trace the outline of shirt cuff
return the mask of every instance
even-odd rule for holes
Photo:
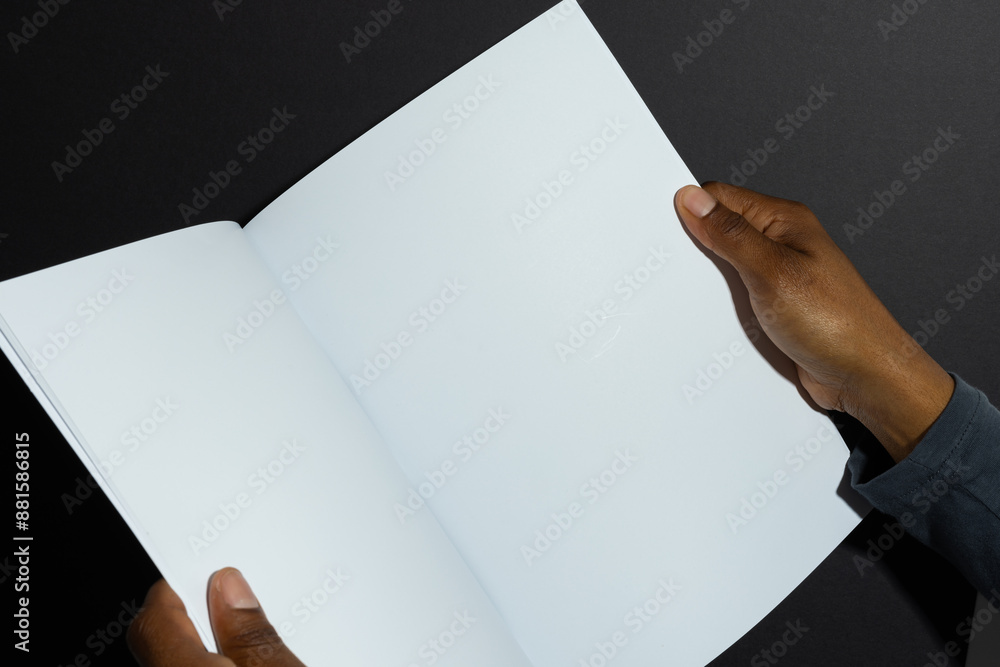
[[[995,450],[996,444],[978,441],[985,435],[976,423],[980,412],[991,407],[984,394],[968,384],[955,374],[951,374],[955,381],[955,390],[945,409],[907,458],[895,465],[883,452],[873,452],[871,447],[856,447],[848,461],[853,487],[881,511],[894,514],[893,510],[910,504],[912,493],[927,485],[934,477],[945,475],[951,479],[960,474],[962,481],[969,482],[970,476],[997,479],[1000,474],[1000,455],[984,456],[985,451]],[[981,459],[985,469],[969,471],[970,459]]]
[[[914,537],[948,557],[982,593],[1000,586],[1000,460],[1000,414],[983,393],[953,374],[955,391],[946,408],[907,458],[895,465],[873,437],[857,445],[848,460],[853,487],[877,509],[902,521]]]

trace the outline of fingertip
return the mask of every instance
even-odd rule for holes
[[[675,195],[675,208],[678,216],[692,237],[705,247],[711,250],[713,245],[705,226],[706,222],[705,218],[692,211],[689,207],[694,206],[689,199],[693,196],[696,200],[702,196],[697,193],[705,191],[693,184],[680,188]],[[703,200],[702,205],[697,210],[702,211],[705,204]]]
[[[151,587],[138,613],[129,625],[126,635],[126,643],[139,664],[149,667],[168,664],[202,664],[206,651],[181,599],[162,578]]]
[[[186,613],[186,608],[181,599],[165,580],[161,578],[150,587],[143,603],[143,607],[163,607],[173,609],[177,609]]]
[[[213,574],[211,581],[211,586],[220,596],[225,605],[233,609],[260,609],[260,604],[249,585],[238,569],[228,567],[220,570]]]
[[[706,217],[718,205],[718,201],[707,191],[695,185],[689,185],[681,189],[678,193],[678,202],[684,209],[694,217],[700,219]]]
[[[302,663],[294,656],[272,624],[268,620],[258,600],[240,571],[231,567],[226,567],[214,573],[209,582],[209,608],[211,625],[219,652],[230,659],[237,665],[261,664],[261,660],[266,656],[268,665],[276,665],[302,667]]]

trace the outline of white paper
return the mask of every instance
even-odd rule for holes
[[[292,310],[235,223],[215,223],[139,242],[0,284],[0,306],[7,334],[21,342],[26,379],[65,427],[64,431],[194,618],[207,645],[213,646],[204,593],[211,573],[225,566],[237,566],[247,577],[277,631],[306,664],[420,664],[427,653],[443,665],[486,664],[500,666],[528,664],[490,602],[429,513],[405,530],[383,509],[384,499],[403,493],[405,480],[368,420]],[[453,644],[442,652],[427,644],[450,632]]]
[[[212,642],[203,599],[208,575],[226,564],[243,569],[280,633],[307,664],[480,665],[704,665],[757,623],[847,535],[860,519],[837,494],[848,453],[835,428],[748,341],[726,280],[686,235],[671,205],[674,191],[694,180],[579,7],[566,1],[439,84],[303,179],[245,229],[225,222],[170,234],[0,284],[2,344],[40,399],[193,614],[205,639]]]
[[[686,235],[672,207],[673,192],[694,180],[587,19],[574,3],[563,3],[453,75],[321,166],[264,210],[245,230],[386,440],[408,477],[412,493],[383,502],[382,511],[408,526],[431,508],[490,595],[535,665],[600,664],[612,654],[616,665],[704,665],[746,632],[795,587],[856,525],[860,517],[837,495],[848,451],[827,417],[807,406],[795,386],[771,367],[747,340],[725,279]],[[336,249],[312,254],[323,243]]]

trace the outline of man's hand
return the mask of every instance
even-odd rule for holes
[[[138,615],[130,626],[127,638],[130,649],[140,664],[146,667],[259,667],[305,667],[285,645],[267,619],[256,598],[238,570],[226,568],[215,573],[209,581],[208,600],[212,629],[221,654],[207,653],[179,597],[162,579],[152,586]]]
[[[803,387],[822,408],[846,412],[858,419],[874,434],[897,463],[908,455],[945,408],[955,387],[952,379],[899,325],[805,205],[725,184],[708,182],[703,189],[691,185],[680,189],[675,198],[676,209],[688,229],[702,244],[733,266],[739,273],[750,294],[752,307],[768,337],[796,364]]]

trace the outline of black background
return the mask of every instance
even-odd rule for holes
[[[1000,278],[989,282],[959,309],[946,296],[1000,250],[998,227],[1000,5],[993,0],[847,3],[833,2],[585,0],[583,7],[698,180],[730,180],[733,167],[773,136],[781,147],[747,179],[747,187],[808,203],[903,326],[913,334],[940,308],[951,318],[924,340],[932,356],[1000,403],[1000,376],[997,372]],[[389,0],[279,3],[249,0],[239,3],[70,0],[15,52],[8,35],[0,45],[3,88],[3,170],[0,231],[0,280],[185,226],[178,207],[237,155],[237,146],[284,107],[297,118],[191,222],[230,219],[245,223],[282,191],[404,104],[550,7],[551,0],[437,2],[402,0],[403,11],[348,63],[340,47]],[[13,463],[13,433],[30,433],[32,464],[31,656],[16,655],[19,664],[69,665],[81,654],[93,665],[132,664],[123,637],[97,639],[96,630],[113,632],[122,608],[140,602],[158,573],[99,490],[68,511],[65,502],[87,478],[86,471],[5,361],[1,426]],[[744,665],[780,637],[786,621],[801,620],[810,630],[779,662],[783,665],[922,665],[957,637],[954,629],[972,610],[975,593],[951,567],[908,537],[861,576],[852,559],[883,533],[885,518],[874,512],[789,598],[713,664]],[[60,182],[51,165],[107,116],[116,128]],[[124,121],[109,110],[113,100],[141,82],[148,65],[170,73]],[[861,235],[850,238],[843,228],[898,178],[907,190]],[[904,163],[930,146],[941,127],[961,136],[915,183],[901,171]],[[835,93],[790,139],[777,132],[776,121],[806,102],[812,85]],[[735,18],[679,72],[674,57],[727,7]],[[38,0],[15,0],[0,8],[0,32],[22,32],[22,18],[39,12]],[[0,554],[0,582],[10,599],[15,576],[9,547]],[[719,605],[741,604],[737,590]],[[895,12],[899,29],[883,30]]]

